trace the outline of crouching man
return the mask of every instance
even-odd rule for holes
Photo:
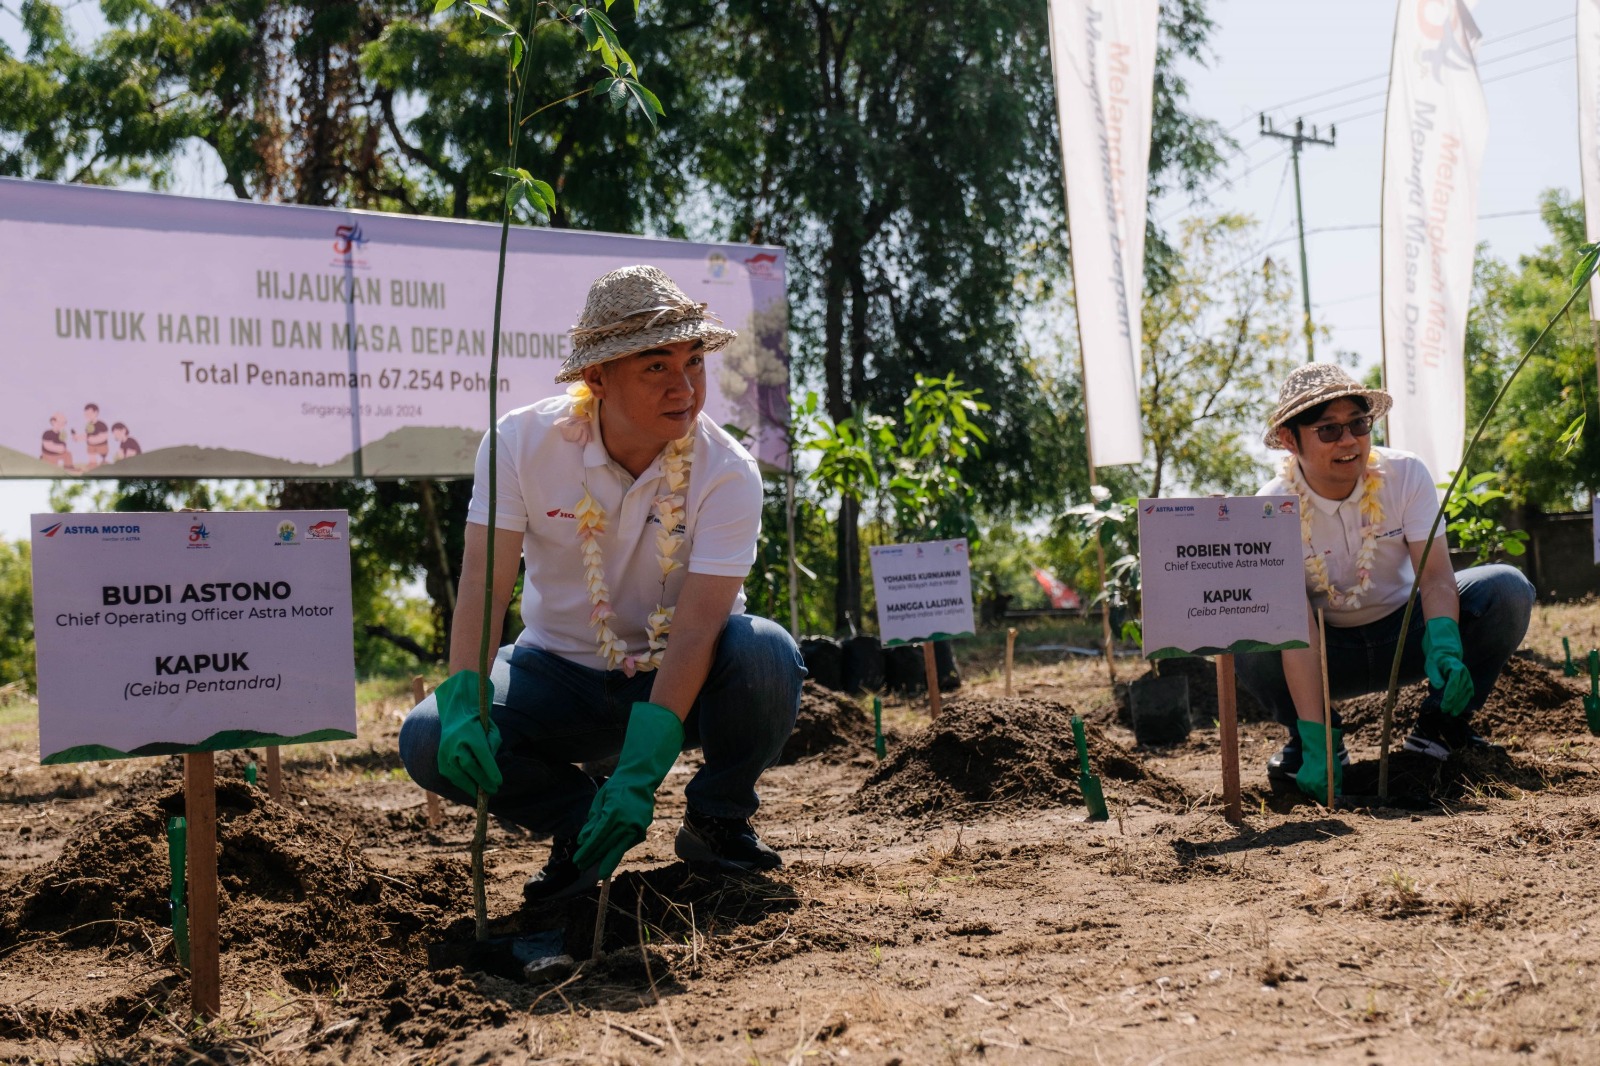
[[[1299,496],[1308,606],[1326,610],[1329,687],[1334,700],[1386,690],[1396,645],[1404,644],[1400,678],[1405,684],[1427,676],[1430,688],[1404,749],[1444,761],[1453,751],[1489,744],[1471,728],[1471,714],[1483,705],[1507,660],[1525,636],[1536,591],[1518,570],[1501,564],[1452,572],[1445,536],[1439,535],[1423,567],[1422,556],[1439,501],[1434,478],[1417,455],[1371,445],[1371,427],[1390,410],[1391,398],[1385,391],[1362,388],[1335,364],[1307,364],[1290,373],[1264,435],[1267,447],[1286,451],[1278,476],[1262,487],[1259,494]],[[1314,638],[1308,649],[1237,656],[1237,678],[1290,732],[1287,745],[1267,762],[1269,779],[1291,782],[1315,798],[1325,795],[1328,771],[1323,723],[1320,655]],[[1420,602],[1405,633],[1399,629],[1416,570],[1421,565]],[[1336,787],[1349,760],[1335,720],[1334,738]]]
[[[804,669],[796,644],[780,625],[745,613],[742,583],[755,558],[763,489],[753,457],[705,415],[706,357],[734,339],[656,267],[634,265],[595,280],[557,381],[573,383],[566,394],[508,413],[497,424],[497,463],[491,471],[488,438],[479,452],[450,648],[451,677],[403,723],[399,743],[403,762],[418,785],[467,805],[482,786],[492,814],[554,839],[548,862],[524,887],[532,903],[574,896],[613,872],[625,852],[643,840],[654,815],[655,792],[682,749],[699,746],[705,763],[684,788],[688,809],[674,849],[686,861],[732,871],[768,870],[782,860],[751,828],[758,777],[776,760],[795,723]],[[526,564],[520,636],[492,662],[492,727],[486,735],[477,718],[479,648],[487,616],[492,648],[516,584],[519,557]],[[600,787],[578,764],[614,759],[617,767]],[[492,540],[492,601],[483,602]],[[490,493],[497,499],[496,530],[487,528]]]

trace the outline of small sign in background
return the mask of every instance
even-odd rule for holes
[[[891,645],[975,635],[967,540],[953,540],[871,547],[870,557],[881,639],[885,645]]]

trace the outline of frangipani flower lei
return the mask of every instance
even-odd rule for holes
[[[1292,454],[1285,457],[1280,474],[1300,499],[1302,540],[1305,550],[1305,566],[1316,592],[1326,593],[1331,608],[1353,610],[1361,607],[1361,599],[1371,590],[1377,535],[1384,521],[1384,513],[1379,496],[1382,485],[1382,473],[1379,467],[1380,457],[1377,452],[1370,452],[1358,509],[1362,524],[1362,540],[1356,559],[1358,584],[1349,590],[1341,590],[1332,584],[1323,557],[1313,547],[1310,490],[1301,478],[1297,458]]]
[[[659,601],[647,619],[647,650],[642,654],[631,654],[609,624],[615,616],[604,574],[603,556],[598,537],[605,531],[606,513],[585,487],[584,497],[575,506],[589,598],[593,607],[590,622],[596,633],[599,654],[611,669],[621,669],[628,676],[658,668],[664,655],[675,607],[664,607]],[[675,558],[685,538],[674,531],[684,522],[686,488],[692,464],[694,437],[692,433],[668,445],[662,457],[668,493],[654,497],[652,508],[659,523],[655,536],[658,563],[661,571],[661,599],[665,596],[666,577],[684,565]],[[556,422],[565,440],[586,445],[591,438],[595,399],[585,383],[578,382],[567,389],[573,400],[572,412]]]

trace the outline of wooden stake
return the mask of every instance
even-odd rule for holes
[[[1013,627],[1007,629],[1007,636],[1005,656],[1005,696],[1009,698],[1013,695],[1013,660],[1015,640],[1017,635],[1017,629]]]
[[[196,1015],[209,1018],[220,1015],[220,986],[215,768],[213,752],[185,754],[185,799],[187,826],[187,869],[191,954],[191,1004]]]
[[[1325,750],[1327,777],[1327,786],[1326,805],[1331,811],[1335,807],[1335,775],[1333,733],[1328,665],[1326,654],[1326,623],[1324,610],[1320,607],[1317,612],[1319,643],[1319,652],[1324,718]]]
[[[1234,655],[1225,653],[1217,656],[1216,662],[1219,715],[1219,735],[1221,750],[1225,819],[1234,824],[1242,823],[1242,814],[1234,665]]]
[[[281,767],[280,748],[276,746],[269,746],[266,750],[266,765],[267,787],[269,798],[275,802],[282,802],[284,793]]]
[[[1114,687],[1117,682],[1114,654],[1114,639],[1109,614],[1110,596],[1105,561],[1104,549],[1097,534],[1095,540],[1097,565],[1102,590],[1101,613],[1103,650],[1110,683]]]
[[[612,877],[608,876],[602,881],[600,889],[590,957],[591,962],[599,960],[603,954],[603,947],[604,935],[609,904],[609,894],[612,883]]]
[[[933,640],[923,640],[924,662],[932,719],[937,720],[941,712],[941,696],[939,688],[935,653]]]
[[[437,828],[442,820],[441,802],[438,795],[425,789],[427,824],[429,828]],[[427,690],[423,677],[415,674],[412,681],[412,694],[414,706],[420,704],[426,698]]]

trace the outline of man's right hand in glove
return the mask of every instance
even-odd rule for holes
[[[656,790],[682,750],[684,739],[683,723],[669,709],[650,702],[635,702],[632,710],[618,765],[594,799],[590,813],[578,837],[578,847],[572,861],[582,870],[595,870],[600,878],[610,877],[626,851],[642,841],[653,819]]]
[[[491,796],[500,788],[503,779],[495,759],[501,740],[498,728],[491,718],[486,732],[479,717],[481,675],[475,671],[466,670],[453,674],[436,689],[435,696],[441,729],[438,757],[439,771],[454,785],[469,795],[475,795],[479,788]]]

